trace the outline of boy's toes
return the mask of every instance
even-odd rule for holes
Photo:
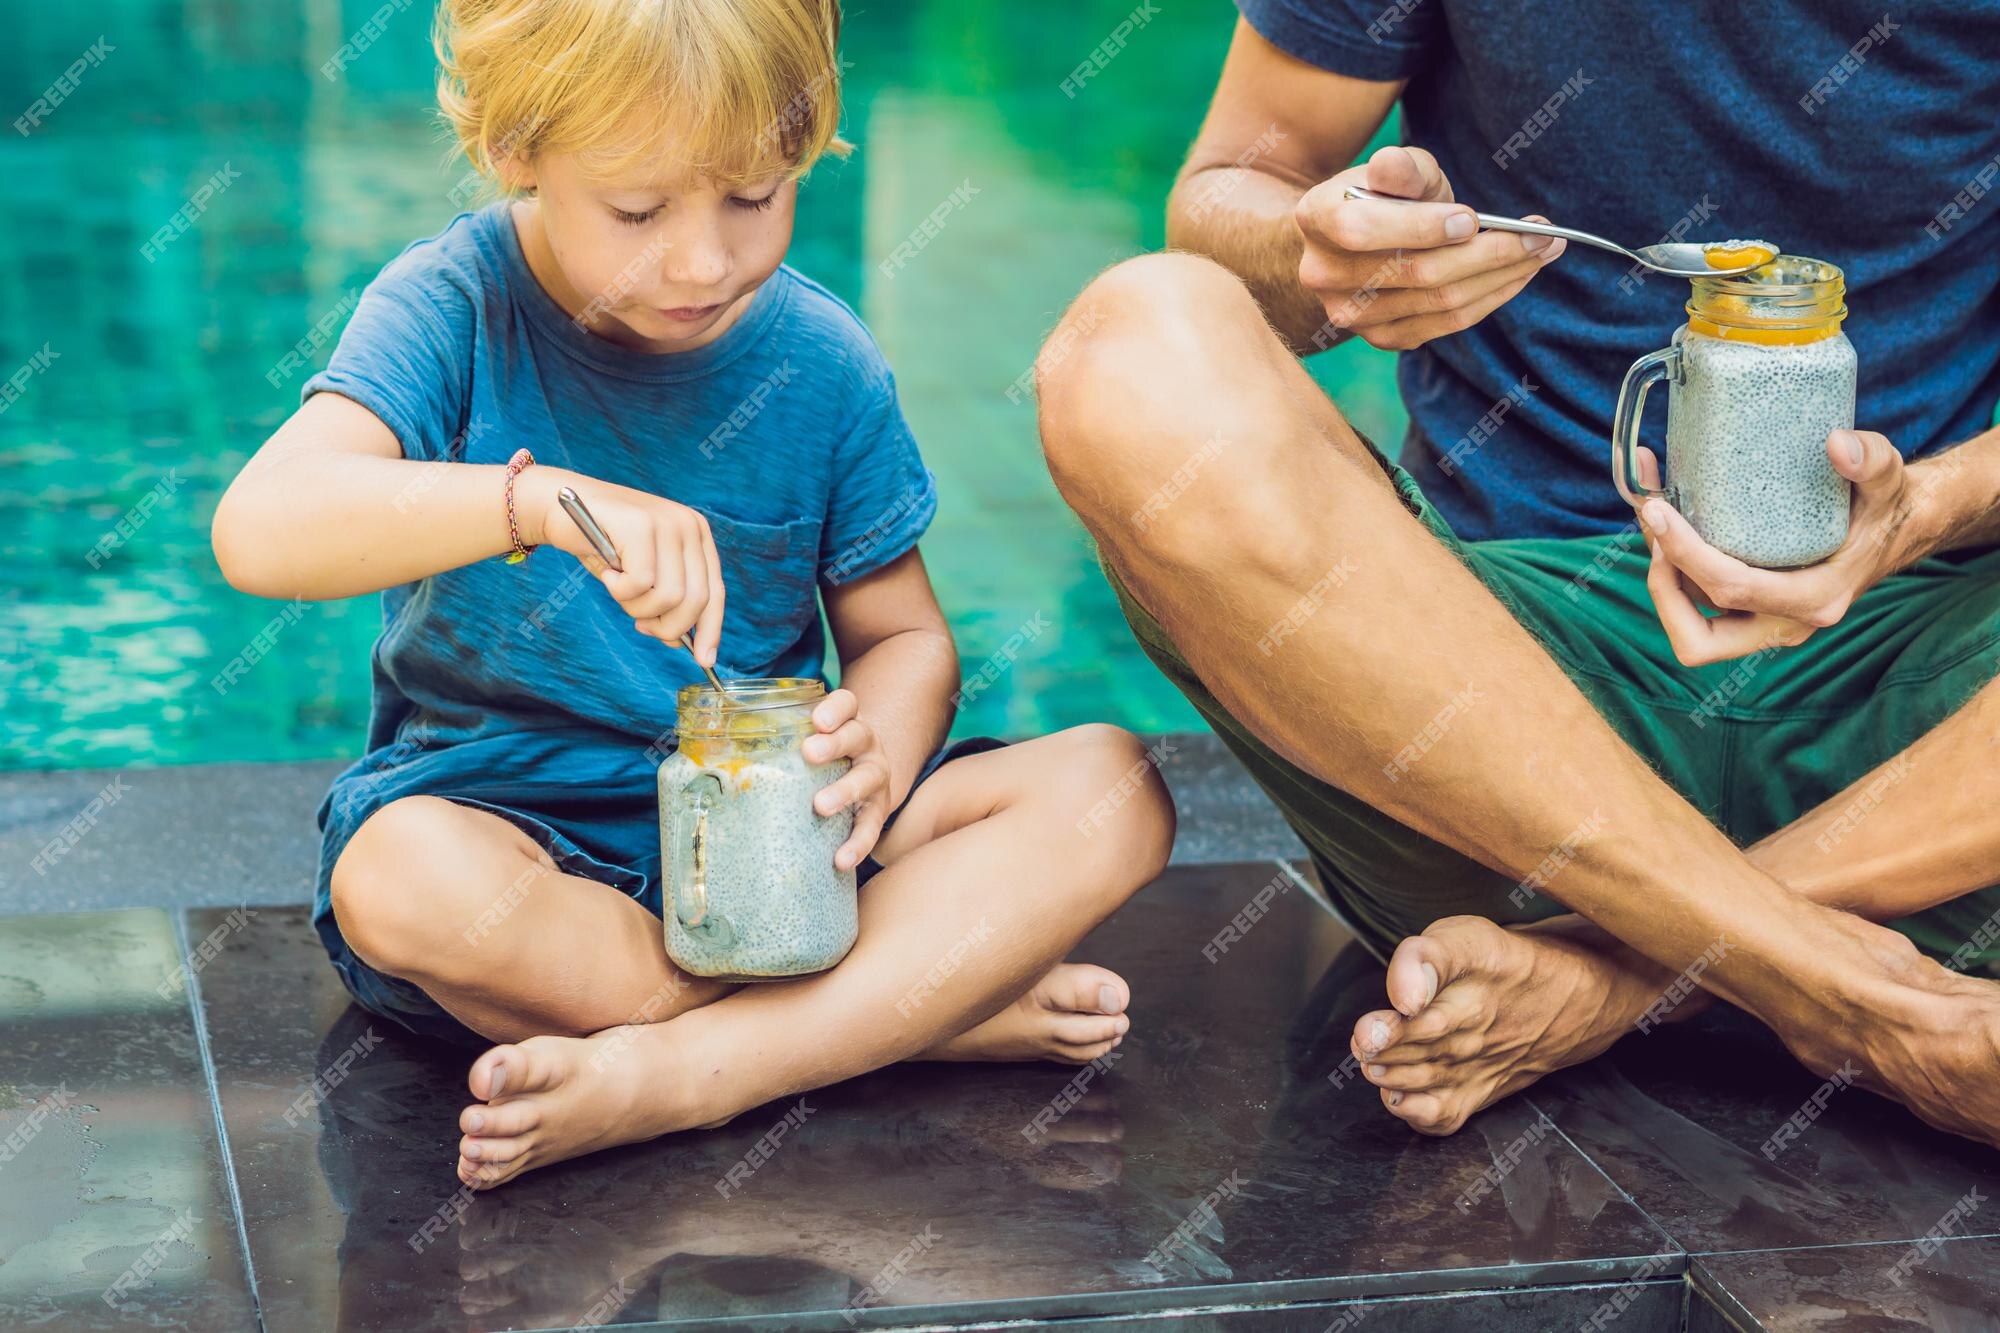
[[[496,1046],[483,1054],[475,1061],[468,1076],[468,1085],[473,1095],[482,1100],[491,1101],[504,1097],[546,1090],[561,1078],[561,1072],[546,1038],[531,1038],[521,1043]]]
[[[1130,1019],[1123,1014],[1111,1015],[1076,1013],[1065,1013],[1054,1016],[1050,1025],[1050,1038],[1061,1046],[1091,1046],[1121,1037],[1130,1028]]]
[[[517,1175],[529,1162],[524,1154],[503,1162],[488,1161],[484,1159],[469,1159],[461,1155],[457,1167],[457,1175],[461,1182],[475,1190],[488,1189],[503,1183]]]
[[[1037,1002],[1052,1010],[1102,1014],[1122,1014],[1129,1003],[1129,988],[1118,974],[1096,965],[1063,963],[1055,966],[1034,986],[1033,995]]]
[[[1123,1037],[1114,1037],[1104,1041],[1087,1044],[1056,1043],[1052,1049],[1053,1058],[1078,1064],[1087,1064],[1102,1057],[1120,1045]]]
[[[513,1161],[526,1151],[527,1143],[525,1139],[512,1137],[490,1138],[467,1136],[461,1139],[460,1156],[468,1161],[480,1164],[501,1164]]]
[[[475,1103],[463,1109],[458,1126],[468,1136],[510,1137],[522,1134],[539,1127],[541,1120],[541,1101],[534,1098],[511,1098],[498,1104]]]

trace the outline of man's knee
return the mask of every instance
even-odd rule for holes
[[[1042,437],[1051,475],[1078,516],[1114,557],[1135,556],[1173,567],[1253,566],[1312,582],[1323,570],[1295,536],[1325,502],[1324,469],[1301,449],[1320,439],[1326,424],[1287,381],[1298,369],[1238,277],[1201,256],[1167,252],[1129,260],[1103,273],[1080,295],[1038,360]]]
[[[1163,455],[1179,452],[1196,419],[1227,409],[1255,410],[1250,404],[1216,402],[1203,380],[1214,365],[1216,347],[1260,329],[1270,336],[1252,297],[1237,276],[1209,259],[1183,253],[1160,253],[1129,259],[1101,273],[1084,289],[1044,345],[1035,366],[1041,433],[1049,466],[1060,487],[1097,490],[1106,473],[1155,471]]]
[[[553,867],[546,854],[517,829],[496,839],[478,824],[478,815],[439,797],[413,796],[393,801],[370,815],[354,833],[336,863],[330,878],[334,915],[344,938],[364,961],[395,976],[422,969],[453,951],[511,879]]]

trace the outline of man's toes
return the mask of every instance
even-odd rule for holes
[[[1104,1014],[1123,1014],[1129,1003],[1129,987],[1118,974],[1094,964],[1066,964],[1053,967],[1034,987],[1032,993],[1038,1003],[1051,1010]]]
[[[1456,1131],[1463,1118],[1454,1116],[1440,1096],[1427,1092],[1404,1092],[1384,1088],[1381,1093],[1383,1103],[1388,1110],[1418,1132],[1430,1135],[1447,1135]]]
[[[1419,1062],[1406,1064],[1372,1064],[1364,1068],[1364,1074],[1370,1082],[1381,1088],[1405,1092],[1429,1090],[1445,1081],[1444,1071],[1435,1063]]]
[[[1386,990],[1390,1003],[1404,1016],[1415,1016],[1434,998],[1444,982],[1443,960],[1434,942],[1425,935],[1406,937],[1393,952],[1387,972]]]
[[[1363,1015],[1356,1023],[1351,1040],[1351,1051],[1358,1059],[1371,1060],[1381,1052],[1390,1048],[1401,1040],[1405,1019],[1394,1011],[1382,1010]]]
[[[522,1134],[539,1127],[541,1120],[541,1101],[531,1097],[513,1097],[496,1104],[476,1103],[465,1108],[461,1113],[459,1127],[467,1136],[510,1137]]]

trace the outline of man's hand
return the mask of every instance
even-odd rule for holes
[[[888,814],[889,788],[889,765],[871,726],[858,717],[858,699],[844,687],[827,696],[814,710],[811,718],[818,734],[807,739],[802,750],[808,762],[822,765],[843,757],[852,761],[847,773],[815,794],[814,811],[828,817],[847,807],[855,807],[852,833],[835,854],[835,866],[842,871],[852,869],[873,850]]]
[[[1378,348],[1405,350],[1470,327],[1523,289],[1539,270],[1562,253],[1567,241],[1501,232],[1479,233],[1474,209],[1454,203],[1451,188],[1432,155],[1423,149],[1394,146],[1381,148],[1364,164],[1340,172],[1304,194],[1294,215],[1305,240],[1299,280],[1320,302],[1332,327],[1351,331]],[[1348,184],[1425,203],[1409,204],[1344,198]]]
[[[1834,469],[1853,484],[1848,538],[1840,550],[1818,564],[1795,570],[1767,570],[1750,566],[1709,546],[1665,499],[1646,499],[1637,511],[1653,557],[1647,585],[1678,661],[1691,667],[1740,657],[1769,648],[1801,644],[1817,630],[1838,623],[1857,596],[1916,555],[1904,539],[1912,488],[1901,456],[1886,437],[1876,432],[1837,430],[1828,435],[1827,452]],[[1657,486],[1658,466],[1650,450],[1638,451],[1642,480]],[[1721,614],[1705,616],[1696,598]]]

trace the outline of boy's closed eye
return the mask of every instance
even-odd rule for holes
[[[754,211],[768,210],[775,204],[780,185],[773,183],[757,192],[742,192],[728,195],[729,206]],[[658,216],[665,207],[664,202],[639,211],[628,210],[614,205],[609,206],[613,217],[622,224],[635,227],[645,225]]]

